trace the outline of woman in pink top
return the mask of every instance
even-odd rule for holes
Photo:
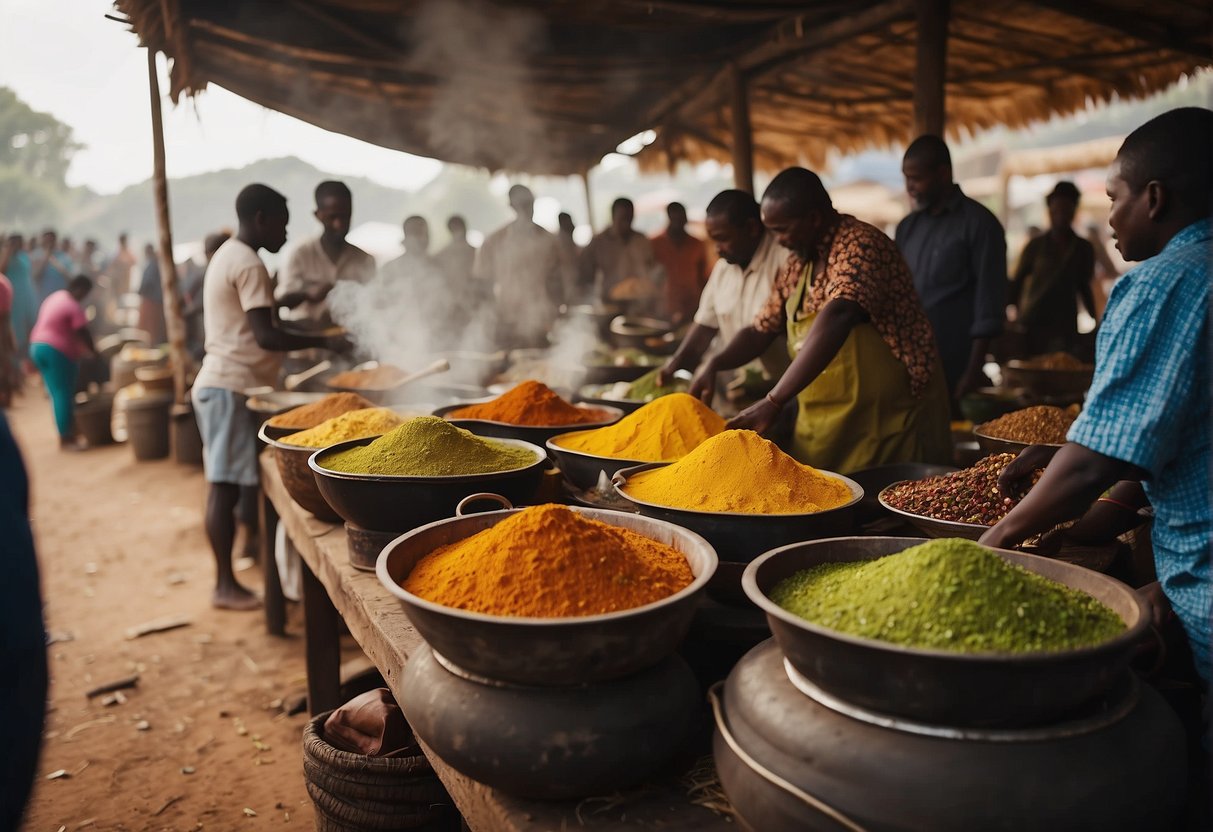
[[[93,353],[93,343],[87,328],[87,319],[80,302],[92,291],[92,279],[80,274],[70,282],[67,289],[54,292],[45,299],[40,308],[36,322],[31,333],[31,358],[41,373],[52,402],[62,449],[77,450],[73,410],[77,372],[80,357]]]
[[[17,361],[17,350],[11,315],[13,303],[13,289],[11,283],[4,274],[0,274],[0,408],[7,408],[11,403],[12,397],[18,386],[20,377]]]

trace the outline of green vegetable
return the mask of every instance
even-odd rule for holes
[[[1059,651],[1098,644],[1118,635],[1126,628],[1120,616],[1094,598],[1012,564],[972,541],[940,538],[873,561],[825,564],[796,573],[778,584],[769,596],[780,607],[813,623],[848,634],[913,647],[970,653]]]
[[[657,386],[657,379],[660,368],[645,374],[628,386],[625,398],[631,401],[650,402],[662,396],[677,392],[688,392],[690,383],[680,378],[671,379],[665,386]]]

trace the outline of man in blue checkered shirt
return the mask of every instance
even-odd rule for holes
[[[1173,614],[1185,628],[1197,672],[1207,683],[1210,678],[1210,642],[1213,635],[1213,592],[1209,555],[1213,524],[1210,507],[1210,387],[1209,300],[1213,186],[1213,110],[1182,107],[1151,120],[1127,137],[1107,175],[1107,190],[1112,203],[1109,219],[1119,249],[1127,261],[1144,261],[1121,278],[1112,291],[1097,342],[1096,372],[1083,412],[1068,434],[1068,442],[1052,459],[1039,483],[1006,517],[982,537],[983,544],[999,547],[1012,545],[1082,514],[1101,494],[1119,480],[1140,479],[1155,510],[1153,541],[1158,582],[1139,590],[1151,603],[1155,623],[1161,627]],[[1039,459],[1030,448],[1014,464],[1016,475],[1031,470]]]

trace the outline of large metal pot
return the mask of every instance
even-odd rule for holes
[[[528,443],[504,439],[495,441],[531,450],[535,461],[522,468],[507,471],[455,476],[389,476],[338,472],[325,467],[325,461],[338,453],[373,442],[375,436],[340,443],[310,454],[308,463],[322,497],[342,519],[364,530],[401,533],[440,519],[452,517],[460,501],[476,492],[490,492],[501,495],[515,505],[526,504],[534,499],[548,461],[543,449]]]
[[[744,828],[756,832],[775,830],[890,832],[1019,832],[1023,830],[1127,832],[1148,829],[1168,829],[1180,806],[1185,781],[1184,738],[1178,719],[1159,695],[1126,672],[1099,706],[1045,727],[1013,731],[959,731],[876,719],[855,710],[848,714],[810,698],[790,681],[780,649],[771,640],[756,647],[737,664],[724,686],[713,692],[717,728],[712,746],[721,783]]]
[[[293,500],[320,520],[331,523],[340,522],[342,518],[328,503],[320,492],[314,475],[308,464],[309,458],[316,452],[316,448],[286,444],[271,436],[272,426],[267,422],[262,424],[258,436],[260,440],[271,447],[280,476],[286,489]]]
[[[849,537],[795,544],[769,552],[748,565],[741,583],[748,598],[766,613],[771,630],[790,663],[810,681],[832,695],[874,711],[956,726],[1022,726],[1051,721],[1100,695],[1125,673],[1132,655],[1149,626],[1148,617],[1135,592],[1115,579],[1062,561],[1010,551],[992,550],[1009,562],[1097,598],[1121,617],[1127,629],[1116,637],[1095,646],[1055,652],[980,654],[911,648],[845,634],[807,621],[772,603],[768,595],[781,580],[818,564],[873,560],[924,542],[917,538]]]
[[[441,664],[427,646],[411,654],[403,675],[401,706],[415,734],[446,763],[479,783],[519,797],[549,800],[569,800],[610,793],[637,785],[667,765],[683,745],[700,717],[702,699],[695,678],[683,660],[671,655],[654,666],[620,680],[570,687],[525,687],[487,683],[461,676]]]
[[[573,507],[582,516],[633,531],[677,549],[685,555],[695,578],[691,584],[667,598],[629,610],[590,616],[555,618],[506,617],[470,612],[430,602],[404,590],[401,585],[418,561],[436,549],[466,539],[518,513],[519,509],[483,513],[435,522],[400,536],[382,551],[375,571],[384,587],[397,598],[416,629],[439,655],[463,670],[490,679],[518,684],[544,686],[576,685],[619,678],[654,665],[674,651],[687,633],[700,597],[717,567],[717,557],[710,545],[694,533],[665,522],[619,512]]]
[[[586,430],[609,426],[620,420],[624,414],[620,408],[594,405],[575,405],[580,409],[588,411],[601,411],[601,420],[573,425],[542,426],[518,425],[499,421],[451,416],[453,412],[469,406],[463,403],[457,403],[434,409],[433,415],[446,419],[455,425],[477,435],[492,438],[515,439],[543,446],[552,437],[574,430]]]

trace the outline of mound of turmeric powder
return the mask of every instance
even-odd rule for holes
[[[724,430],[725,420],[693,396],[683,393],[676,393],[654,400],[611,426],[563,435],[554,440],[560,447],[596,456],[649,462],[670,461],[680,459],[707,439]]]
[[[370,407],[344,413],[307,430],[288,435],[280,440],[283,444],[314,448],[324,448],[344,441],[385,434],[402,424],[406,419],[389,409],[376,407]]]
[[[435,550],[418,562],[401,585],[406,591],[437,604],[490,615],[554,618],[596,615],[635,608],[669,597],[689,585],[694,578],[687,560],[678,550],[632,531],[587,518],[561,505],[549,504],[528,508],[473,536]]]
[[[728,430],[708,439],[681,460],[663,468],[643,472],[629,478],[624,489],[626,494],[647,503],[698,511],[755,514],[813,513],[841,506],[851,501],[853,492],[845,482],[799,462],[783,452],[776,444],[749,430]]]

